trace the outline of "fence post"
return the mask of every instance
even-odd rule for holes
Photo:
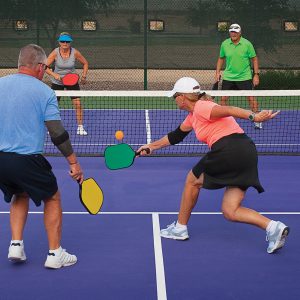
[[[35,3],[35,10],[36,26],[36,44],[39,45],[40,45],[40,30],[39,26],[40,28],[39,15],[39,0],[36,0]]]
[[[144,0],[144,90],[147,90],[148,88],[148,80],[147,76],[148,68],[148,17],[147,4],[147,0]]]

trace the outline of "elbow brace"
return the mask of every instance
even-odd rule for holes
[[[168,139],[171,145],[174,145],[179,143],[192,131],[182,131],[179,126],[178,128],[171,132],[167,133]]]
[[[58,146],[62,144],[68,140],[69,140],[69,135],[67,131],[65,130],[63,133],[58,136],[54,137],[51,136],[51,140],[55,146]]]
[[[65,157],[69,156],[70,155],[73,153],[73,149],[69,139],[69,135],[67,131],[64,131],[62,134],[56,137],[51,137],[51,139],[53,143]]]
[[[67,131],[64,128],[60,120],[51,120],[45,122],[51,138],[51,140],[53,143],[65,157],[66,157],[73,153],[73,151],[71,143],[69,139],[69,135]]]

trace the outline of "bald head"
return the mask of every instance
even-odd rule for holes
[[[28,44],[30,45],[25,46],[20,50],[18,62],[18,67],[24,66],[29,68],[32,69],[36,67],[39,63],[45,63],[47,57],[43,48],[37,45],[33,44]]]

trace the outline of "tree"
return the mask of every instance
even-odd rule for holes
[[[207,27],[210,25],[214,25],[217,21],[224,21],[226,20],[232,23],[239,23],[242,27],[243,35],[253,43],[256,48],[263,48],[266,52],[276,51],[276,47],[281,45],[282,41],[278,35],[278,29],[272,27],[271,21],[276,19],[279,20],[284,16],[287,18],[295,14],[294,9],[290,3],[290,0],[218,0],[214,1],[206,0],[198,0],[195,5],[191,6],[188,11],[187,16],[188,21],[192,26]]]
[[[224,0],[224,3],[227,9],[226,13],[233,22],[239,23],[242,27],[243,33],[257,48],[260,47],[268,52],[272,51],[276,51],[276,46],[280,46],[282,43],[278,35],[278,29],[272,27],[271,21],[274,19],[282,20],[282,16],[287,16],[291,13],[290,9],[289,0]]]
[[[61,22],[73,22],[81,19],[85,17],[92,17],[98,12],[103,11],[107,14],[111,8],[116,7],[120,0],[59,0],[61,1],[53,0],[44,1],[40,0],[0,0],[0,5],[1,9],[0,14],[1,19],[5,19],[12,20],[21,18],[22,19],[27,19],[36,22],[38,32],[40,28],[44,29],[46,33],[51,46],[53,49],[57,37],[59,26]]]
[[[187,21],[190,25],[195,27],[199,27],[199,31],[200,35],[202,33],[202,29],[214,24],[214,20],[217,21],[219,17],[220,18],[222,19],[224,8],[221,1],[197,0],[199,1],[195,1],[195,4],[190,6],[188,9],[187,16]]]

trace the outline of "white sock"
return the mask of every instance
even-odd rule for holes
[[[180,224],[177,220],[176,226],[174,226],[178,229],[187,229],[187,225],[184,225]]]
[[[60,246],[59,248],[52,250],[50,248],[49,252],[52,253],[56,254],[55,255],[55,256],[60,255],[60,254],[62,251],[62,247]]]
[[[272,233],[274,232],[276,228],[277,222],[273,220],[271,220],[268,225],[266,229],[266,230],[268,233]]]

